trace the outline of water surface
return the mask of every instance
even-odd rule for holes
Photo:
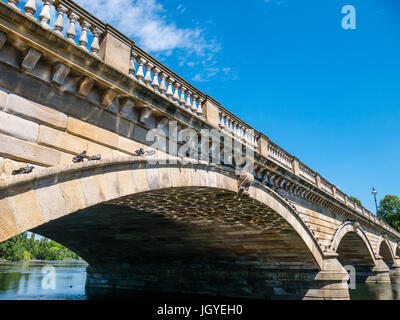
[[[0,300],[81,300],[104,299],[108,300],[123,299],[136,299],[145,298],[142,293],[115,292],[95,290],[88,294],[85,289],[86,273],[87,264],[82,261],[33,262],[0,262]],[[350,295],[352,300],[400,300],[400,284],[366,284],[358,283],[355,290],[350,290]],[[50,266],[55,268],[55,289],[45,289],[42,284],[44,278],[47,274],[42,272],[44,267]],[[154,293],[149,296],[154,298]]]

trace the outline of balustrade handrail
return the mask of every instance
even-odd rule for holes
[[[129,74],[136,80],[145,82],[149,87],[162,94],[175,103],[186,108],[190,112],[203,117],[202,104],[207,100],[213,103],[218,109],[219,113],[227,117],[238,126],[231,129],[233,135],[241,137],[245,142],[258,150],[258,140],[263,137],[268,143],[268,152],[272,159],[282,164],[294,174],[293,161],[298,161],[300,176],[318,187],[317,178],[319,177],[321,190],[341,201],[346,203],[348,207],[357,213],[368,216],[369,220],[384,226],[390,231],[400,237],[400,233],[396,231],[380,218],[373,215],[363,207],[358,205],[345,194],[328,181],[275,143],[224,107],[216,100],[202,92],[138,46],[135,42],[116,29],[100,20],[71,0],[41,0],[44,4],[39,17],[39,21],[42,26],[50,30],[50,6],[56,7],[56,19],[53,30],[61,36],[67,27],[67,40],[99,58],[100,42],[104,37],[106,32],[110,32],[131,48],[131,64],[129,68]],[[36,0],[26,0],[23,13],[31,19],[38,20],[34,16],[37,12]],[[136,68],[135,61],[138,57],[145,60],[152,69],[141,65],[140,75],[138,69],[135,77]],[[16,9],[21,0],[8,0],[8,6]],[[82,30],[77,40],[76,22],[80,23]],[[87,35],[89,30],[93,33],[93,38],[90,47]],[[69,26],[64,26],[64,16],[68,16]],[[158,73],[163,73],[160,85]],[[146,68],[146,77],[143,69]],[[167,80],[168,87],[164,84]],[[336,196],[333,189],[336,188]],[[184,87],[183,91],[178,89]],[[6,3],[7,0],[0,0]]]

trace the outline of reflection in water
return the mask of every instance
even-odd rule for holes
[[[380,283],[382,284],[376,283],[358,283],[356,290],[350,290],[351,300],[400,300],[400,284]]]
[[[86,271],[87,263],[79,261],[62,261],[58,262],[0,262],[0,300],[61,300],[65,299],[72,300],[81,300],[87,298],[85,292]],[[42,280],[47,275],[41,272],[44,266],[51,266],[55,268],[56,289],[45,289],[42,285]]]
[[[0,262],[0,300],[77,300],[100,299],[145,299],[145,295],[138,293],[114,292],[95,290],[87,294],[85,290],[86,272],[87,263],[80,261],[70,261],[62,262]],[[358,283],[355,290],[350,290],[350,295],[352,300],[400,300],[400,284],[369,284]],[[56,289],[46,289],[42,288],[42,281],[45,275],[42,272],[44,266],[51,266],[55,268],[56,274]],[[149,299],[154,298],[154,294],[148,294]],[[189,295],[182,298],[189,298]]]

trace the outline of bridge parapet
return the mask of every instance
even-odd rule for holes
[[[109,109],[116,98],[122,100],[115,112],[121,115],[129,111],[127,117],[137,108],[140,114],[129,119],[133,121],[145,122],[148,109],[142,104],[136,104],[131,101],[133,91],[140,91],[139,97],[146,101],[151,95],[161,106],[170,103],[188,118],[197,120],[195,129],[218,127],[225,133],[232,136],[253,148],[257,153],[257,166],[261,168],[262,181],[271,181],[312,200],[322,197],[329,206],[340,204],[356,220],[359,216],[399,238],[400,234],[370,212],[350,200],[348,196],[285,150],[274,143],[268,138],[240,119],[216,101],[193,86],[138,46],[133,41],[111,26],[104,23],[70,0],[44,0],[41,12],[37,12],[36,1],[28,0],[23,3],[18,0],[9,0],[7,4],[11,8],[20,12],[13,14],[26,16],[28,22],[37,24],[31,30],[41,36],[47,33],[49,39],[37,46],[46,49],[46,55],[54,54],[53,61],[58,59],[55,45],[50,47],[49,42],[59,43],[60,39],[74,45],[79,52],[81,61],[86,60],[86,69],[91,63],[94,67],[85,73],[84,63],[78,64],[75,57],[69,65],[66,55],[54,68],[51,78],[52,84],[61,85],[72,69],[76,68],[82,78],[79,83],[77,93],[82,97],[87,97],[95,82],[102,82],[100,86],[103,91],[99,104]],[[31,72],[42,55],[38,48],[34,48],[33,40],[28,44],[29,50],[25,54],[21,66],[24,72]],[[113,79],[107,74],[107,78],[99,73],[103,66],[114,70]],[[294,182],[287,183],[279,175],[283,172],[287,172]],[[0,32],[0,50],[7,41],[7,35]],[[23,29],[13,28],[14,36]],[[73,49],[67,47],[66,51],[72,54]],[[75,28],[78,22],[82,31]],[[274,169],[270,170],[269,162],[273,164]],[[15,19],[8,14],[9,21]],[[68,25],[63,24],[66,17]],[[50,12],[57,12],[54,17]],[[0,24],[1,30],[6,31]],[[4,0],[0,4],[4,7]],[[318,204],[325,201],[318,200]]]

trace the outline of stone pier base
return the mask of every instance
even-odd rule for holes
[[[312,268],[296,267],[275,267],[255,266],[251,268],[238,268],[234,270],[227,268],[203,265],[151,265],[147,266],[123,267],[103,269],[88,267],[86,288],[125,289],[140,292],[171,293],[193,295],[220,296],[234,298],[245,298],[265,300],[276,299],[349,299],[346,277],[347,273],[339,269],[321,272]]]
[[[391,283],[391,279],[390,270],[388,266],[381,260],[376,260],[376,266],[356,266],[356,279],[358,283]]]
[[[391,266],[390,275],[391,282],[396,284],[400,284],[400,261],[397,259],[393,265]]]

